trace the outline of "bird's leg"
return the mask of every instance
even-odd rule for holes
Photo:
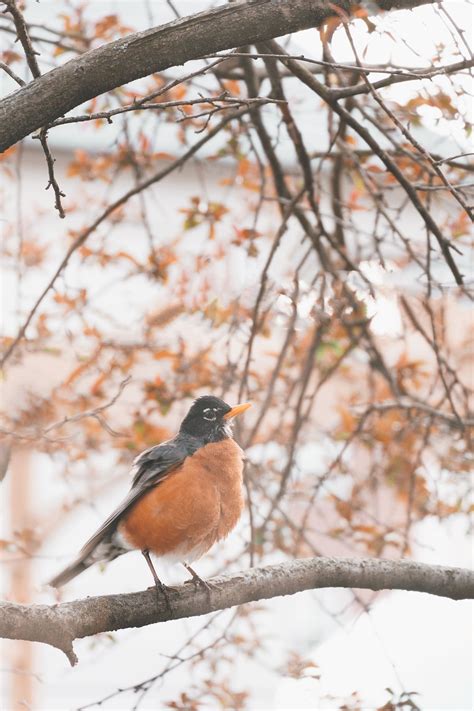
[[[148,549],[145,549],[141,551],[153,576],[154,581],[156,590],[162,594],[165,599],[168,610],[171,612],[171,606],[168,594],[167,588],[159,579],[150,556],[150,553]]]
[[[217,586],[211,584],[204,580],[195,572],[192,567],[183,561],[183,565],[190,574],[191,574],[192,578],[190,582],[194,582],[195,585],[199,585],[205,588],[209,592],[214,589],[217,589]]]

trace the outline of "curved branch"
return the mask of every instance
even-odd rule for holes
[[[349,14],[351,3],[346,0],[334,0],[330,3],[323,0],[240,0],[154,28],[133,34],[90,51],[43,75],[0,101],[0,153],[34,131],[46,126],[80,104],[126,83],[206,55],[313,27],[318,27],[339,8]],[[431,3],[435,0],[379,0],[376,4],[382,10],[409,8]]]
[[[212,583],[218,587],[209,593],[188,583],[171,589],[169,595],[172,609],[170,613],[163,598],[157,595],[155,588],[140,592],[87,598],[57,605],[23,605],[0,601],[0,637],[42,642],[56,647],[65,653],[73,666],[77,661],[72,645],[74,640],[103,632],[148,625],[169,620],[198,616],[253,601],[294,594],[306,590],[332,587],[369,589],[376,591],[385,589],[423,592],[456,600],[474,598],[474,572],[467,569],[430,565],[404,560],[329,558],[318,557],[298,560],[260,568],[254,568],[234,574],[212,579]]]

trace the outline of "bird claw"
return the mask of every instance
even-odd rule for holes
[[[218,591],[220,588],[218,584],[209,582],[209,581],[202,580],[201,582],[206,589],[210,591]]]
[[[209,592],[219,589],[219,586],[215,584],[202,579],[196,575],[189,579],[183,584],[193,584],[197,590],[198,586],[199,587],[203,588]]]
[[[209,604],[211,599],[211,592],[218,589],[218,586],[212,583],[210,583],[202,579],[193,569],[189,564],[183,563],[184,566],[191,575],[191,579],[188,580],[184,583],[192,583],[197,591],[198,586],[205,589],[208,598]]]

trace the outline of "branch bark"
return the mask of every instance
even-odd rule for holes
[[[39,77],[0,102],[0,153],[34,131],[45,127],[75,107],[86,101],[129,82],[206,55],[313,27],[318,27],[339,8],[349,14],[351,3],[346,0],[248,0],[240,0],[154,28],[133,34],[90,51]],[[435,0],[378,0],[374,5],[383,11],[405,8],[412,8],[425,4],[431,4]]]
[[[218,587],[209,594],[206,590],[196,589],[192,583],[170,589],[171,613],[154,588],[141,592],[94,597],[53,605],[23,605],[0,601],[0,637],[41,642],[51,645],[65,652],[72,666],[78,661],[72,646],[75,639],[131,627],[140,627],[169,620],[198,616],[253,601],[294,594],[306,590],[333,587],[369,589],[375,591],[386,589],[423,592],[456,600],[474,598],[474,571],[460,568],[429,565],[410,561],[393,561],[380,559],[318,558],[298,560],[260,568],[254,568],[234,574],[213,578],[211,582]]]

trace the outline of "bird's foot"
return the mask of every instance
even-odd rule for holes
[[[205,589],[209,596],[211,591],[220,589],[218,585],[211,583],[201,578],[189,565],[185,564],[186,568],[191,575],[192,576],[190,580],[185,581],[185,584],[192,583],[196,588],[200,587]]]
[[[156,581],[154,585],[151,586],[147,589],[153,589],[156,591],[158,600],[161,603],[164,597],[167,610],[170,614],[172,612],[172,608],[169,593],[174,589],[165,585],[160,581]]]
[[[155,583],[154,587],[158,595],[159,600],[164,597],[169,614],[172,610],[168,592],[169,588],[162,583],[157,574],[150,556],[150,551],[147,549],[143,549],[142,553],[152,574]]]
[[[196,584],[201,586],[205,588],[206,590],[211,591],[217,591],[220,589],[218,585],[205,580],[199,578],[199,580],[195,581]]]

